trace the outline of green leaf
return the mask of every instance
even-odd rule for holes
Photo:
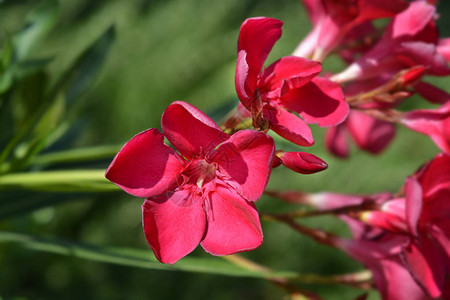
[[[64,92],[66,98],[66,102],[69,103],[76,99],[87,89],[94,79],[107,56],[108,53],[115,38],[115,27],[111,26],[84,51],[75,61],[72,65],[61,77],[54,87],[51,95],[55,95],[60,92]]]
[[[48,0],[41,3],[41,5],[28,16],[27,24],[14,38],[15,57],[16,61],[21,61],[26,58],[32,49],[55,25],[59,12],[58,0]]]
[[[281,272],[252,270],[248,270],[217,257],[200,258],[194,257],[186,257],[181,260],[172,266],[158,262],[149,249],[141,249],[119,248],[94,246],[75,242],[45,238],[29,235],[10,232],[0,231],[0,242],[14,242],[33,250],[70,256],[94,261],[147,269],[183,271],[192,272],[224,275],[229,276],[261,278],[283,278],[287,279],[299,277],[295,272]]]
[[[104,146],[100,146],[85,148],[65,150],[57,152],[52,152],[39,155],[34,157],[30,162],[30,164],[35,165],[42,165],[63,163],[80,162],[110,158],[114,157],[123,145],[106,145]]]
[[[60,191],[69,192],[99,192],[116,191],[119,189],[104,177],[105,170],[101,169],[102,170],[75,170],[51,171],[24,173],[13,173],[0,176],[0,190],[17,189],[25,189],[43,191],[49,191],[56,192]]]
[[[75,195],[70,193],[40,193],[35,191],[29,192],[31,191],[20,190],[22,191],[2,191],[2,195],[0,198],[0,220],[3,220],[15,217],[19,215],[25,215],[37,210],[48,207],[52,207],[63,204],[67,202],[81,201],[89,199],[89,195],[79,194]]]

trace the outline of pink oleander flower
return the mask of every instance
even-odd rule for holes
[[[429,136],[440,149],[445,152],[450,153],[450,98],[447,102],[437,109],[428,109],[414,110],[404,114],[403,118],[401,119],[401,123],[410,129]]]
[[[368,224],[401,235],[408,237],[408,243],[402,246],[401,257],[412,276],[421,287],[433,298],[440,297],[448,284],[445,279],[450,273],[450,154],[441,153],[417,172],[414,176],[408,177],[404,188],[405,194],[404,198],[391,199],[382,204],[379,210],[369,211],[362,214],[361,219]]]
[[[258,214],[254,204],[260,197],[269,179],[275,148],[272,138],[263,133],[250,130],[242,130],[231,136],[224,133],[215,122],[198,109],[186,102],[176,101],[165,110],[161,120],[162,134],[156,129],[150,129],[140,133],[127,142],[115,157],[106,172],[106,177],[128,193],[135,196],[147,198],[142,207],[144,232],[150,246],[159,261],[172,264],[191,252],[200,243],[204,250],[214,255],[225,255],[243,251],[253,250],[261,245],[263,236]],[[164,136],[177,151],[164,144]]]
[[[367,38],[367,33],[372,32],[370,21],[376,19],[392,17],[404,10],[408,5],[406,1],[402,0],[342,0],[338,1],[332,0],[303,0],[303,2],[313,25],[313,29],[303,41],[299,44],[294,53],[297,56],[306,57],[314,53],[313,58],[321,60],[331,51],[345,40],[357,39],[361,38],[360,32],[364,32]]]
[[[373,276],[376,287],[380,293],[383,300],[432,300],[422,289],[405,266],[401,258],[402,247],[408,244],[407,237],[404,236],[374,231],[373,228],[367,228],[367,225],[354,219],[344,217],[344,219],[352,230],[354,237],[353,239],[338,239],[336,243],[337,247],[344,251],[352,258],[360,262],[372,271]]]
[[[263,65],[274,44],[280,37],[282,33],[282,22],[271,18],[259,17],[245,20],[241,27],[238,42],[238,53],[235,82],[236,90],[239,98],[244,107],[252,113],[254,124],[265,129],[269,128],[284,138],[301,146],[311,146],[314,142],[311,131],[307,124],[317,124],[325,127],[339,124],[347,117],[349,108],[343,97],[342,92],[338,84],[324,78],[317,77],[321,70],[321,64],[317,62],[303,58],[291,56],[283,57],[262,71]],[[298,113],[302,119],[295,115],[291,111]]]
[[[344,82],[356,80],[359,81],[376,77],[382,74],[395,74],[402,70],[421,65],[428,68],[428,74],[438,76],[446,76],[450,74],[450,70],[445,59],[438,50],[439,36],[434,20],[436,7],[422,0],[412,1],[407,9],[395,16],[388,26],[382,38],[374,45],[372,49],[363,55],[342,72],[333,76],[333,80],[340,82]]]

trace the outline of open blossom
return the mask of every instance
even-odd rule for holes
[[[344,1],[326,0],[303,0],[303,2],[313,25],[313,29],[308,35],[299,45],[293,55],[306,57],[314,53],[314,58],[321,59],[345,40],[349,40],[362,37],[361,32],[366,36],[374,30],[369,21],[382,18],[392,17],[408,7],[406,0],[348,0]]]
[[[330,126],[339,124],[345,119],[348,113],[348,106],[344,99],[339,85],[327,79],[317,77],[321,70],[321,64],[304,58],[291,56],[281,58],[263,70],[263,65],[274,44],[281,36],[282,22],[271,18],[260,17],[247,19],[241,26],[238,44],[238,53],[235,82],[237,94],[244,107],[251,112],[257,127],[269,128],[289,141],[302,146],[311,146],[314,142],[311,131],[307,123],[322,126]],[[298,113],[300,118],[290,111]]]
[[[148,242],[158,260],[164,263],[174,263],[195,249],[199,243],[208,252],[215,255],[225,255],[254,249],[260,246],[263,236],[258,214],[253,202],[259,199],[268,181],[275,149],[272,138],[263,133],[250,130],[240,131],[231,136],[224,133],[213,120],[192,105],[181,101],[176,101],[167,108],[162,117],[161,125],[164,135],[154,128],[140,133],[126,143],[116,156],[106,172],[106,177],[131,195],[147,198],[142,206],[144,231]],[[163,143],[165,136],[178,152]]]
[[[408,237],[408,243],[402,246],[401,257],[414,279],[432,297],[440,297],[448,283],[445,279],[450,273],[450,154],[440,153],[432,161],[419,170],[415,175],[407,178],[404,189],[406,197],[392,199],[383,203],[379,210],[369,211],[362,214],[361,219],[368,224],[385,230],[394,233]]]
[[[445,49],[438,47],[439,37],[437,29],[434,20],[436,8],[425,1],[420,0],[411,2],[407,9],[395,16],[387,28],[383,36],[368,52],[363,55],[342,72],[334,76],[333,79],[339,82],[345,82],[353,80],[363,80],[376,77],[383,73],[393,75],[401,70],[420,65],[428,67],[428,74],[438,76],[446,76],[450,74],[450,71],[443,55],[445,51],[438,52],[438,49]]]
[[[367,225],[359,221],[349,218],[343,218],[353,231],[354,239],[339,239],[336,243],[339,248],[344,251],[351,257],[360,262],[372,271],[375,285],[384,300],[432,300],[415,280],[404,264],[401,257],[402,247],[407,244],[407,237],[393,234],[389,234],[373,231],[373,228],[367,228]]]
[[[353,234],[353,240],[336,238],[335,245],[372,270],[375,282],[384,299],[393,300],[415,299],[419,300],[447,299],[450,291],[450,239],[450,153],[440,153],[432,161],[425,165],[415,174],[407,178],[403,189],[404,197],[396,197],[389,193],[381,193],[370,196],[348,195],[329,193],[309,194],[290,192],[272,194],[289,202],[309,204],[320,210],[333,209],[340,213],[339,217],[348,224]]]

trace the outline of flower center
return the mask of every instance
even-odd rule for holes
[[[196,185],[200,188],[202,188],[204,184],[208,183],[210,181],[215,178],[216,167],[214,165],[207,162],[203,159],[199,159],[193,161],[186,167],[182,173],[184,175],[188,178],[188,182]]]

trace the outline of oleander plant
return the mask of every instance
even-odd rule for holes
[[[450,299],[450,11],[450,3],[443,0],[247,0],[243,1],[161,0],[106,1],[0,0],[0,124],[0,264],[3,270],[0,285],[0,299],[350,299],[417,300]]]

